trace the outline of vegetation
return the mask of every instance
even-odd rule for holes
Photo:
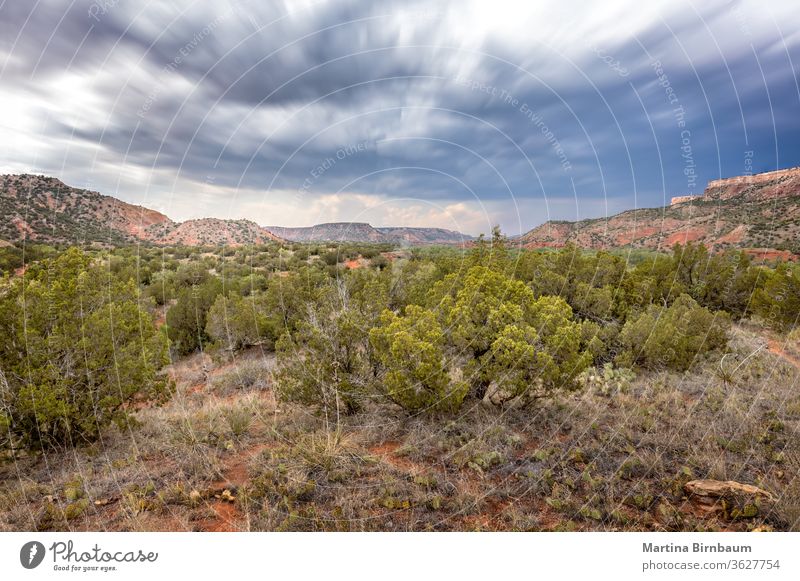
[[[275,332],[270,328],[271,322],[264,304],[263,296],[231,294],[231,296],[219,294],[207,313],[206,334],[219,345],[230,351],[263,344],[269,347],[273,346]]]
[[[74,248],[59,256],[34,265],[21,277],[8,280],[0,297],[0,311],[4,340],[0,347],[0,442],[12,448],[75,445],[95,439],[111,421],[122,422],[126,417],[126,408],[138,394],[157,399],[167,395],[167,381],[157,374],[167,362],[165,337],[156,330],[150,317],[137,303],[136,289],[132,283],[115,280],[103,265],[93,264],[91,258]]]
[[[467,392],[467,384],[452,377],[458,375],[457,370],[449,370],[444,351],[444,334],[435,313],[415,305],[409,305],[405,310],[405,316],[400,317],[391,311],[385,311],[381,318],[380,325],[370,330],[370,340],[384,369],[381,383],[388,398],[408,411],[414,412],[431,410],[452,411],[459,408]]]
[[[218,295],[222,292],[222,283],[216,278],[211,278],[200,284],[193,284],[182,289],[178,294],[176,304],[169,309],[166,320],[168,333],[174,352],[179,355],[185,355],[203,347],[210,339],[206,331],[208,312],[214,304]]]
[[[0,291],[0,431],[0,445],[6,457],[35,462],[40,449],[68,448],[96,454],[98,439],[121,438],[114,426],[132,430],[149,454],[165,463],[160,482],[137,482],[132,466],[119,512],[134,522],[178,505],[199,512],[204,503],[231,502],[255,528],[290,530],[529,528],[556,528],[542,520],[547,514],[568,528],[703,529],[704,523],[681,512],[682,487],[692,476],[744,480],[793,496],[798,486],[790,426],[800,418],[789,367],[776,367],[753,337],[796,337],[800,310],[800,269],[792,264],[756,265],[742,252],[709,253],[700,245],[676,246],[670,254],[587,252],[573,246],[539,251],[517,249],[498,231],[467,249],[435,247],[400,250],[372,244],[268,244],[236,247],[76,249],[40,248],[23,273],[14,261],[18,248],[4,248],[8,259]],[[66,472],[56,501],[29,527],[64,528],[89,517],[100,490]],[[745,522],[786,529],[796,526],[791,507],[762,512]],[[511,497],[525,509],[494,515],[490,527],[478,517]],[[172,391],[167,373],[177,380],[180,397],[160,408]],[[471,493],[489,489],[506,495],[486,502]],[[240,481],[222,491],[208,486],[233,475]],[[119,443],[114,461],[124,466],[131,451]],[[409,523],[388,525],[393,510],[409,516]]]
[[[727,344],[728,316],[724,313],[715,314],[700,306],[688,295],[682,294],[668,307],[649,306],[646,311],[629,318],[620,334],[620,341],[624,352],[616,359],[629,367],[635,364],[653,368],[666,367],[678,370],[686,370],[691,366],[697,356],[707,351],[723,348]]]

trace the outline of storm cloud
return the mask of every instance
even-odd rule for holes
[[[440,226],[477,234],[497,223],[514,235],[549,219],[578,219],[664,204],[671,196],[702,192],[708,179],[800,165],[800,13],[788,2],[537,2],[527,8],[506,0],[462,2],[257,2],[253,1],[141,3],[124,0],[5,3],[0,8],[0,129],[5,147],[0,171],[44,173],[163,211],[177,219],[207,216],[251,218],[265,225],[303,226],[322,221],[355,220],[381,225]]]

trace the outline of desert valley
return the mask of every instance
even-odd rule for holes
[[[519,237],[474,237],[443,229],[334,223],[305,228],[264,227],[246,219],[174,221],[158,212],[37,175],[5,175],[0,182],[3,216],[0,301],[2,406],[0,410],[0,528],[7,530],[271,530],[358,531],[497,530],[793,530],[800,524],[800,394],[797,389],[800,372],[800,271],[796,265],[800,199],[798,169],[711,182],[703,196],[576,223],[550,221]]]

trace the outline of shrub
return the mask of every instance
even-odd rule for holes
[[[245,296],[257,293],[257,292],[264,291],[268,288],[268,283],[267,279],[263,274],[257,273],[252,273],[242,278],[239,284],[241,294]]]
[[[390,263],[386,257],[381,254],[376,254],[370,261],[370,266],[377,269],[382,270],[388,267]]]
[[[707,273],[701,291],[693,297],[705,307],[716,310],[724,310],[736,318],[743,318],[748,312],[752,312],[752,299],[764,281],[764,277],[760,275],[761,269],[752,265],[751,260],[744,252],[728,251],[724,253],[712,255],[708,262]]]
[[[573,320],[573,311],[563,298],[545,295],[535,300],[533,290],[520,281],[485,267],[477,266],[469,269],[461,285],[441,300],[440,304],[453,346],[467,359],[466,370],[476,397],[483,398],[491,383],[495,382],[493,401],[510,399],[523,394],[538,397],[554,389],[574,387],[574,379],[592,360],[591,355],[582,350],[583,335],[579,324]],[[442,280],[438,285],[455,284],[455,275]]]
[[[685,294],[678,297],[669,308],[652,305],[645,311],[629,319],[623,328],[619,337],[624,351],[616,358],[619,364],[626,367],[636,364],[652,368],[667,367],[682,371],[690,367],[699,355],[727,345],[727,333],[729,326],[729,316],[723,312],[713,313],[707,309],[699,306],[692,298]]]
[[[157,373],[168,362],[166,338],[156,330],[149,315],[140,308],[132,280],[122,284],[100,266],[92,265],[89,256],[74,248],[57,257],[30,268],[24,277],[11,280],[0,293],[0,333],[3,337],[0,347],[0,432],[6,446],[36,448],[75,444],[95,439],[108,423],[126,420],[125,408],[139,394],[158,399],[168,394],[168,382]]]
[[[178,286],[185,287],[191,287],[200,285],[209,280],[211,276],[206,266],[200,262],[189,262],[180,266],[177,270],[175,279]]]
[[[622,325],[615,320],[602,325],[590,320],[583,320],[581,324],[582,343],[585,350],[592,354],[593,359],[597,363],[607,362],[613,359]]]
[[[322,259],[328,266],[333,266],[342,261],[344,257],[338,250],[329,250],[322,255]]]
[[[772,327],[781,331],[790,331],[800,323],[800,269],[784,264],[780,264],[773,271],[765,270],[763,274],[766,278],[763,288],[756,292],[754,299],[756,313]]]
[[[321,295],[328,281],[324,273],[317,269],[302,267],[296,272],[291,272],[287,277],[277,277],[273,278],[264,294],[264,308],[271,318],[276,337],[285,332],[293,333],[296,329],[298,324],[308,315],[307,305],[317,304],[321,299]]]
[[[205,330],[207,335],[225,348],[232,351],[244,347],[263,344],[270,348],[274,345],[275,332],[271,325],[272,321],[267,317],[261,297],[248,296],[247,298],[234,294],[229,297],[219,294],[208,312]]]
[[[440,308],[445,317],[450,333],[451,339],[456,347],[469,351],[478,358],[488,351],[497,334],[509,324],[528,319],[534,300],[533,291],[520,281],[514,280],[502,274],[481,266],[469,268],[460,285],[456,283],[458,275],[450,275],[436,286],[453,286],[455,293],[451,296],[447,296],[440,302]]]
[[[324,299],[314,306],[309,305],[309,316],[299,324],[296,333],[283,335],[277,344],[278,366],[275,376],[275,385],[278,395],[285,400],[320,406],[325,412],[352,413],[361,407],[360,399],[365,395],[371,372],[364,320],[356,310],[349,308],[349,300],[344,289],[330,289]],[[339,290],[343,291],[344,299],[339,303]]]
[[[401,317],[388,310],[383,313],[379,325],[370,331],[370,339],[376,354],[385,371],[382,379],[387,397],[408,411],[453,411],[459,408],[468,390],[464,382],[452,378],[448,371],[443,351],[444,335],[435,315],[430,311],[414,305],[406,307],[405,316]]]
[[[543,296],[532,303],[527,321],[506,326],[496,337],[489,350],[480,360],[480,372],[485,381],[495,385],[490,394],[491,402],[500,403],[521,396],[526,399],[543,397],[559,389],[572,390],[579,386],[575,379],[592,361],[592,355],[582,349],[582,326],[572,319],[572,310],[561,297]]]
[[[216,277],[212,277],[202,284],[182,289],[179,293],[176,304],[168,310],[166,318],[168,333],[174,351],[180,355],[188,354],[203,346],[210,339],[206,332],[207,316],[209,310],[222,290],[222,284]]]
[[[143,296],[148,297],[152,297],[157,305],[163,305],[175,298],[176,292],[175,273],[168,270],[161,270],[152,275],[149,285],[144,288]]]
[[[614,304],[614,288],[607,286],[600,288],[595,288],[583,282],[578,282],[576,292],[572,304],[578,314],[583,317],[598,320],[607,320],[611,314]]]

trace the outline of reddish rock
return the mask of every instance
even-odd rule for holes
[[[559,221],[546,223],[521,236],[519,241],[524,248],[559,247],[572,243],[584,248],[603,249],[626,247],[667,250],[676,243],[699,242],[714,250],[722,250],[729,247],[760,249],[749,253],[763,260],[797,260],[797,256],[790,251],[776,250],[774,246],[793,246],[800,237],[800,167],[773,172],[711,181],[702,196],[680,196],[673,198],[670,207],[631,210],[605,218],[590,219],[574,222]]]

